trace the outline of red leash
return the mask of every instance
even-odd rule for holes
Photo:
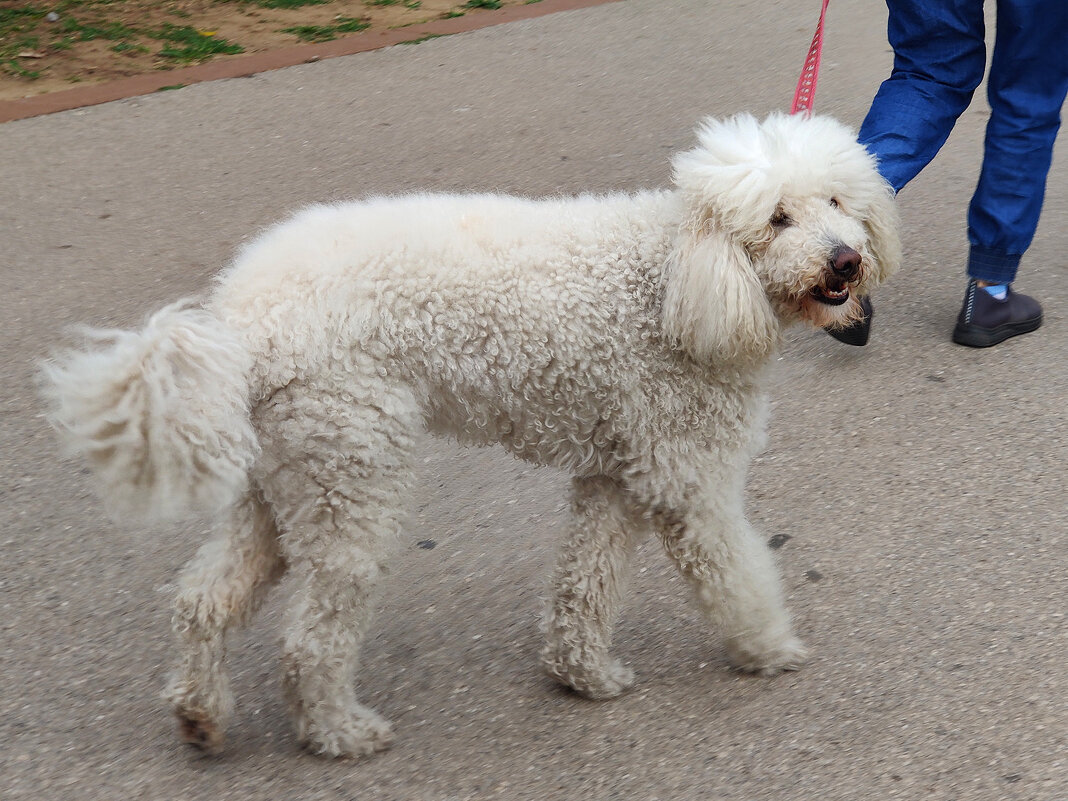
[[[825,15],[830,0],[823,0],[822,7],[816,31],[814,35],[797,85],[790,114],[802,113],[806,118],[811,115],[819,71]]]

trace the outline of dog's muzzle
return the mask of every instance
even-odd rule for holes
[[[861,255],[853,249],[843,245],[835,248],[822,275],[821,285],[813,288],[811,292],[815,299],[824,304],[834,306],[844,304],[850,298],[850,287],[857,282],[861,272]]]

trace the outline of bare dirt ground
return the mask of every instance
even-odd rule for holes
[[[307,43],[408,26],[454,16],[493,14],[495,9],[525,4],[537,0],[162,0],[67,0],[43,1],[0,0],[0,100],[10,100],[218,59],[227,59]]]

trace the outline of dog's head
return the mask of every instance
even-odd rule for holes
[[[665,330],[696,358],[724,361],[766,357],[775,348],[783,325],[802,320],[821,327],[846,325],[860,313],[858,300],[897,268],[901,257],[893,192],[876,171],[875,161],[848,129],[830,118],[775,115],[761,122],[745,114],[725,121],[708,120],[698,129],[698,146],[675,157],[673,177],[685,204],[684,221],[668,269],[664,311]]]

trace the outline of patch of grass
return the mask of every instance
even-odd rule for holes
[[[26,6],[21,8],[0,8],[0,34],[5,34],[11,31],[20,31],[20,25],[28,21],[35,23],[47,14],[47,10],[32,6]]]
[[[119,54],[134,54],[151,52],[142,42],[147,38],[159,40],[164,44],[158,54],[162,58],[181,63],[196,63],[219,54],[235,54],[245,51],[242,46],[188,26],[179,26],[167,23],[157,30],[147,30],[110,18],[124,4],[124,0],[55,0],[49,7],[27,6],[20,8],[0,8],[0,67],[18,77],[32,79],[40,77],[41,71],[24,66],[25,60],[17,54],[26,51],[58,53],[71,50],[76,43],[100,40],[115,43],[108,49]],[[265,3],[321,3],[329,0],[261,0]],[[58,17],[46,21],[51,9]]]
[[[142,45],[137,44],[130,42],[125,41],[115,44],[110,48],[113,52],[120,53],[143,53],[150,52],[148,48]]]
[[[153,38],[163,41],[166,45],[157,53],[161,57],[185,63],[202,61],[215,55],[226,54],[236,54],[244,52],[244,48],[240,45],[215,36],[213,32],[203,32],[189,26],[176,26],[166,22],[160,30],[147,33]]]
[[[27,6],[20,8],[0,8],[0,65],[5,71],[18,77],[30,79],[40,77],[40,71],[28,69],[18,57],[18,53],[29,50],[35,50],[39,44],[38,38],[30,34],[37,26],[47,13],[46,9],[33,6]]]
[[[137,37],[139,32],[119,22],[106,22],[98,24],[82,24],[72,17],[62,18],[60,25],[60,30],[68,34],[76,34],[78,41],[90,41],[98,39],[113,40],[126,40]]]
[[[42,71],[24,68],[17,59],[12,58],[3,61],[2,64],[8,71],[17,77],[29,79],[33,80],[41,77]]]
[[[332,25],[307,25],[290,27],[282,29],[283,32],[290,33],[307,42],[320,42],[329,41],[337,38],[339,34],[358,32],[370,27],[370,23],[365,20],[348,17],[338,17],[336,23]]]
[[[187,84],[173,84],[175,85],[170,85],[159,87],[156,91],[160,92],[165,91],[171,91],[180,89],[185,87]]]
[[[295,25],[299,21],[314,21],[300,18],[299,8],[324,6],[332,0],[100,0],[0,0],[0,78],[32,79],[47,76],[76,80],[70,73],[82,70],[88,79],[97,80],[121,74],[202,62],[221,54],[244,53],[243,46],[204,30],[208,19],[219,19],[220,6],[228,6],[235,17],[251,13],[277,33],[291,35],[304,42],[323,42],[371,28],[371,19],[339,16],[322,24]],[[461,17],[473,9],[495,9],[539,0],[449,0],[447,13],[433,15],[443,19]],[[413,11],[427,7],[425,0],[363,0],[367,6]],[[427,35],[405,43],[414,44],[435,37]],[[405,20],[418,14],[404,14],[398,25],[409,24]],[[278,24],[294,26],[277,31]]]
[[[25,36],[20,41],[20,49],[35,51],[40,47],[40,39],[36,36]]]

